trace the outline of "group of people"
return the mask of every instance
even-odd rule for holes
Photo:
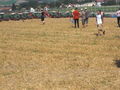
[[[90,13],[89,12],[86,7],[83,11],[83,9],[81,9],[81,13],[79,12],[77,8],[75,8],[75,9],[72,13],[74,22],[74,26],[75,28],[79,28],[79,19],[81,16],[82,26],[84,29],[87,25],[88,27],[88,21]],[[103,30],[103,19],[104,13],[100,10],[99,10],[96,15],[96,22],[98,29],[98,34],[96,35],[102,35],[103,34],[104,36],[105,34],[105,30]],[[102,34],[100,33],[102,32]]]
[[[78,27],[79,29],[79,19],[81,16],[82,25],[83,27],[87,26],[90,13],[89,12],[86,7],[85,10],[81,9],[81,13],[80,14],[77,8],[74,9],[76,10],[72,10],[73,20],[74,20],[73,23],[75,24],[75,28],[77,28]]]
[[[79,23],[79,19],[81,16],[82,26],[84,28],[88,26],[88,22],[90,14],[90,12],[86,9],[88,8],[82,9],[81,10],[81,14],[77,8],[76,7],[73,11],[72,9],[72,17],[73,15],[72,19],[72,23],[74,23],[74,27],[77,28],[81,27],[80,26]],[[102,10],[98,10],[96,14],[96,23],[98,30],[97,36],[98,34],[98,36],[105,35],[105,31],[103,27],[104,17],[103,19],[104,15],[104,12],[100,11]],[[118,27],[120,27],[120,9],[119,9],[116,14],[117,15],[117,19]],[[45,24],[44,17],[45,19],[44,11],[42,11],[41,20],[43,24]]]
[[[89,14],[90,16],[89,10],[88,12],[86,7],[83,11],[83,9],[81,9],[81,13],[79,12],[77,8],[74,8],[76,9],[72,12],[73,18],[74,27],[77,28],[79,28],[79,18],[81,17],[82,24],[83,28],[87,26],[88,24]],[[102,36],[100,35],[105,35],[105,30],[103,28],[104,17],[103,19],[104,15],[104,11],[103,13],[101,10],[98,10],[96,14],[96,23],[98,30],[98,34],[96,35],[100,36],[98,35]],[[117,18],[117,22],[119,28],[120,26],[120,7],[116,14]]]

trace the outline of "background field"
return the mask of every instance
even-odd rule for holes
[[[116,23],[116,19],[112,19],[108,18],[105,19],[105,24],[104,29],[106,29],[106,35],[104,36],[97,37],[95,34],[97,31],[94,18],[90,19],[89,27],[86,28],[74,29],[68,19],[46,19],[46,25],[42,25],[39,20],[28,20],[24,22],[18,21],[0,22],[0,90],[120,90],[120,70],[119,66],[120,54],[120,28],[117,27]]]

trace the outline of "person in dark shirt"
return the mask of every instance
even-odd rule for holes
[[[44,23],[45,25],[45,13],[42,9],[41,11],[41,17],[40,17],[43,25]]]

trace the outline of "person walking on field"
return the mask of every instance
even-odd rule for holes
[[[99,11],[102,17],[102,22],[104,17],[104,12],[100,10]]]
[[[78,27],[79,29],[79,20],[80,14],[77,8],[76,7],[72,14],[73,16],[75,27],[75,28]]]
[[[45,13],[42,9],[41,11],[41,17],[40,17],[43,25],[44,23],[45,25]]]
[[[120,27],[120,7],[119,9],[116,14],[117,14],[117,19],[118,27]]]
[[[96,21],[98,30],[98,34],[96,35],[101,36],[101,32],[102,32],[104,36],[105,34],[105,30],[103,30],[103,19],[102,15],[100,11],[98,11],[96,17]]]

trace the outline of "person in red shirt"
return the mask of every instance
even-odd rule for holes
[[[72,14],[73,16],[75,27],[76,29],[76,25],[79,29],[79,20],[80,14],[77,8],[76,7]]]

